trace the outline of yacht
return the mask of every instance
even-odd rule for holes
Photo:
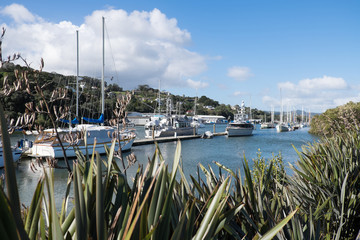
[[[286,132],[290,131],[291,127],[290,129],[290,126],[285,123],[279,123],[276,127],[277,132]]]
[[[12,152],[13,162],[17,162],[20,158],[22,154],[22,150],[14,146],[11,147]],[[0,140],[0,168],[3,168],[4,166],[4,158],[2,142]]]
[[[254,128],[253,124],[251,124],[248,120],[246,115],[245,114],[245,105],[243,100],[242,103],[240,110],[241,111],[234,115],[234,121],[229,123],[227,127],[226,126],[226,130],[228,137],[243,136],[251,136]]]
[[[96,138],[95,151],[101,154],[106,154],[104,145],[111,146],[113,138],[117,131],[117,127],[105,126],[101,126],[90,124],[80,124],[72,128],[68,129],[59,128],[57,129],[59,136],[66,151],[66,157],[76,157],[76,150],[79,149],[85,156],[86,152],[86,148],[89,155],[93,153],[94,143]],[[32,157],[43,157],[62,158],[64,157],[62,149],[55,133],[54,129],[46,129],[36,137],[28,155]],[[122,151],[130,150],[134,141],[136,134],[132,131],[123,130],[125,131],[120,132],[120,146]],[[87,134],[87,144],[85,144],[84,138],[77,139],[78,134],[82,132]],[[70,136],[75,140],[73,143],[66,141]],[[116,145],[116,149],[120,148],[117,140]]]
[[[166,117],[162,119],[156,118],[145,124],[145,138],[151,138],[168,137],[172,136],[177,137],[177,136],[196,135],[197,133],[197,128],[192,126],[191,127],[191,123],[186,117],[182,117],[176,116],[175,117],[171,116],[172,117]]]
[[[261,124],[260,128],[263,129],[275,128],[275,124],[271,122],[266,122],[268,123],[261,123]]]
[[[96,143],[95,150],[101,154],[105,153],[104,145],[111,146],[113,139],[118,138],[120,142],[120,146],[119,147],[118,140],[116,144],[117,149],[121,147],[122,152],[128,150],[132,147],[136,134],[132,131],[126,129],[119,131],[117,127],[107,126],[103,126],[104,120],[105,99],[104,94],[104,75],[105,57],[104,52],[105,48],[104,33],[104,18],[102,18],[103,39],[102,52],[102,56],[103,62],[102,66],[101,89],[102,96],[101,97],[101,116],[97,119],[92,119],[84,117],[82,119],[91,124],[79,124],[79,120],[76,118],[70,122],[69,120],[62,120],[62,122],[69,123],[69,128],[64,128],[50,129],[45,130],[37,136],[28,155],[32,157],[41,157],[64,158],[63,151],[55,132],[59,133],[59,137],[65,149],[67,157],[76,157],[76,149],[78,149],[84,153],[92,154],[94,142],[96,138]],[[78,79],[79,71],[77,66],[76,97],[76,116],[78,116]],[[87,138],[86,145],[83,138],[77,139],[81,133],[87,133]],[[79,57],[77,57],[77,64],[79,67]],[[71,128],[71,124],[75,124],[75,128]],[[69,141],[73,138],[73,142]]]

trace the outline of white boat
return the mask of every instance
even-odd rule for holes
[[[241,136],[251,136],[253,131],[254,127],[251,123],[243,122],[230,122],[226,129],[227,135],[228,137]]]
[[[184,118],[176,116],[174,117],[167,117],[163,119],[154,119],[149,122],[145,124],[145,138],[152,138],[167,137],[174,136],[172,137],[191,135],[196,135],[197,133],[197,128],[190,125],[191,122],[185,118]]]
[[[280,122],[277,124],[276,128],[277,132],[286,132],[290,130],[291,129],[289,125],[288,124],[283,122],[283,109],[282,96],[281,89],[280,89],[281,105],[280,118]]]
[[[286,132],[290,131],[291,127],[284,123],[279,123],[276,127],[277,132]]]
[[[107,126],[99,126],[91,124],[79,124],[74,128],[68,129],[57,129],[59,136],[66,151],[67,157],[76,157],[76,150],[79,149],[84,154],[86,154],[86,147],[89,155],[93,153],[93,146],[96,138],[96,143],[95,150],[100,154],[105,154],[105,150],[104,146],[105,144],[110,147],[112,143],[113,137],[117,130],[115,127]],[[29,156],[34,157],[42,157],[63,158],[64,156],[60,145],[56,137],[56,132],[52,129],[47,129],[37,136],[30,151]],[[124,131],[120,133],[120,142],[121,150],[124,151],[130,150],[136,136],[135,132],[129,131]],[[87,145],[85,145],[84,139],[81,139],[74,144],[65,141],[65,138],[70,135],[76,138],[76,135],[82,131],[87,133]],[[118,149],[119,145],[116,141],[116,149]]]
[[[275,124],[271,122],[267,122],[269,123],[261,123],[261,124],[260,128],[263,129],[275,128]]]
[[[213,138],[214,134],[210,131],[206,131],[202,134],[201,138],[208,139]]]
[[[254,128],[254,125],[249,122],[246,115],[245,114],[245,108],[244,101],[242,101],[240,112],[234,115],[234,121],[229,123],[227,127],[226,126],[227,137],[244,136],[251,136]]]
[[[70,127],[66,129],[62,128],[56,128],[61,141],[65,149],[67,157],[76,157],[75,151],[77,147],[85,155],[88,148],[88,154],[92,154],[93,146],[96,138],[96,143],[95,150],[101,154],[105,153],[104,144],[110,146],[114,136],[119,135],[121,150],[124,151],[131,149],[133,143],[136,135],[133,131],[126,130],[118,131],[116,127],[95,125],[96,124],[78,124],[78,120],[76,118],[70,122],[77,125],[73,128]],[[65,158],[61,147],[56,135],[56,131],[53,129],[47,129],[38,135],[34,142],[32,147],[29,151],[29,156],[36,157],[42,157]],[[87,122],[91,121],[97,123],[103,123],[104,110],[105,106],[104,95],[104,67],[105,65],[104,60],[105,58],[104,53],[105,49],[104,42],[104,17],[103,20],[103,44],[102,48],[103,56],[102,55],[103,62],[102,67],[101,90],[102,95],[101,100],[102,104],[101,109],[102,113],[99,119],[91,119],[83,117]],[[86,146],[83,139],[71,144],[64,139],[68,136],[74,137],[84,131],[86,131],[87,137],[87,144]],[[78,67],[77,70],[76,95],[77,100],[76,103],[76,116],[78,116]],[[117,151],[120,145],[116,142],[116,149]],[[77,63],[79,67],[79,57]]]
[[[18,161],[20,158],[22,154],[22,153],[21,149],[18,148],[14,146],[11,147],[13,160],[14,163]],[[3,148],[1,140],[0,143],[0,168],[3,168],[4,166],[4,161]]]
[[[189,124],[193,127],[198,128],[205,128],[205,125],[202,123],[196,120],[194,120]]]

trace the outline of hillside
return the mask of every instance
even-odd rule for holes
[[[75,117],[75,105],[76,101],[75,96],[76,76],[65,76],[57,73],[39,72],[31,69],[32,73],[27,76],[33,82],[41,86],[45,99],[49,100],[49,105],[50,109],[66,106],[70,107],[71,118]],[[5,94],[4,81],[6,79],[7,86],[13,87],[17,79],[23,79],[22,75],[28,68],[15,65],[10,63],[3,66],[0,70],[0,100],[4,107],[8,119],[16,119],[26,111],[25,104],[33,101],[35,105],[39,103],[41,97],[37,91],[32,91],[30,94],[23,90],[13,91],[10,95]],[[97,118],[100,114],[101,81],[99,79],[83,76],[79,84],[80,95],[79,98],[79,115],[93,118]],[[128,111],[133,111],[143,113],[157,113],[159,109],[158,103],[159,91],[146,85],[140,85],[132,93],[132,98],[126,109]],[[161,112],[166,112],[166,100],[170,101],[172,105],[173,114],[181,114],[194,115],[195,97],[174,95],[163,91],[161,94]],[[220,115],[232,119],[233,115],[236,111],[233,107],[218,102],[205,96],[202,96],[197,99],[196,114],[203,115]],[[105,91],[106,95],[105,110],[105,119],[109,119],[113,118],[113,110],[115,107],[117,97],[124,95],[128,92],[124,90],[115,83],[109,84],[105,82]],[[61,101],[50,101],[51,95],[55,90],[61,88],[67,90],[66,97]],[[48,117],[44,114],[39,114],[36,118],[36,123],[46,127],[50,126]],[[252,109],[252,118],[263,118],[265,113],[256,109]],[[66,116],[67,120],[70,117]]]

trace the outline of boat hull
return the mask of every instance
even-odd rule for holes
[[[149,129],[145,130],[145,138],[153,138],[166,137],[187,136],[194,135],[197,133],[196,128],[192,127],[187,127],[183,128],[177,128],[159,129],[161,130],[154,129],[156,130]]]
[[[228,137],[245,136],[251,136],[253,131],[253,129],[246,128],[232,127],[227,127],[226,129],[227,135]]]
[[[20,158],[22,154],[22,151],[18,150],[20,149],[15,148],[13,150],[12,148],[12,153],[13,161],[14,163],[18,161]],[[0,151],[0,168],[3,168],[4,166],[4,162],[3,149],[1,146]]]
[[[276,126],[276,128],[277,132],[288,132],[289,131],[289,127],[285,125],[280,124]]]
[[[34,144],[30,152],[29,157],[43,157],[60,158],[64,158],[64,156],[61,146],[53,146],[50,144]],[[112,142],[107,142],[105,143],[96,143],[95,150],[93,144],[88,144],[87,147],[85,145],[65,146],[66,156],[70,158],[76,157],[76,153],[79,149],[85,156],[86,154],[86,147],[88,151],[88,155],[93,155],[93,149],[100,154],[104,154],[106,153],[104,145],[106,144],[109,147],[111,147]],[[131,149],[134,139],[127,140],[121,140],[121,151],[127,151]],[[116,143],[116,149],[118,149],[118,143]]]

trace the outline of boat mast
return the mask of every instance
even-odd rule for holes
[[[79,32],[77,29],[76,33],[77,43],[77,67],[76,84],[76,117],[80,116],[79,115],[78,111],[79,105],[79,93],[78,95],[79,89]]]
[[[161,114],[161,79],[159,79],[159,97],[158,95],[159,101],[159,118]]]
[[[103,16],[102,18],[102,69],[101,86],[101,91],[102,95],[101,104],[101,112],[104,116],[105,101],[103,100],[105,99],[104,94],[104,77],[105,59],[105,53],[104,55],[105,50],[104,29],[105,20]]]
[[[281,104],[280,119],[280,124],[283,123],[283,107],[282,98],[281,87],[280,89],[280,94],[281,100]]]

